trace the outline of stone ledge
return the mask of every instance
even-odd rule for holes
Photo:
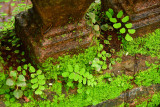
[[[85,19],[83,19],[77,22],[73,23],[67,24],[63,26],[56,27],[56,28],[51,26],[45,33],[43,33],[44,29],[40,28],[42,27],[40,23],[39,25],[38,23],[40,20],[35,21],[37,16],[35,15],[33,9],[31,9],[26,12],[23,12],[17,15],[16,18],[16,32],[19,38],[21,38],[21,39],[24,44],[25,49],[28,54],[29,54],[33,61],[34,62],[40,64],[38,63],[42,63],[49,57],[58,58],[58,56],[60,56],[66,53],[70,50],[85,48],[91,45],[93,35],[94,35],[91,28],[86,23]]]
[[[114,99],[109,100],[102,102],[99,104],[98,104],[95,106],[91,105],[93,106],[87,106],[90,107],[117,107],[122,104],[125,103],[132,103],[132,100],[138,97],[141,98],[143,98],[143,96],[147,96],[151,94],[152,93],[159,92],[160,90],[160,84],[156,84],[158,85],[152,85],[148,87],[143,86],[135,88],[134,88],[123,93],[121,95]]]

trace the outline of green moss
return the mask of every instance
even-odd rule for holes
[[[104,82],[100,82],[97,86],[93,87],[88,87],[90,86],[85,87],[84,90],[89,90],[88,89],[90,90],[89,94],[86,93],[86,91],[82,92],[84,93],[74,95],[70,95],[66,98],[60,100],[59,103],[55,102],[45,101],[41,101],[37,102],[35,101],[28,103],[24,103],[24,107],[27,107],[28,104],[31,107],[37,106],[39,105],[41,107],[51,107],[49,106],[58,107],[82,107],[90,105],[95,105],[101,102],[109,99],[113,99],[117,97],[124,91],[133,87],[130,82],[129,80],[133,78],[123,75],[123,76],[119,76],[115,78],[109,83]],[[31,105],[34,104],[33,106]]]
[[[125,105],[125,103],[122,103],[122,104],[117,107],[124,107]]]
[[[56,60],[52,59],[54,58],[49,58],[45,61],[46,62],[42,64],[43,68],[43,71],[46,72],[47,78],[49,79],[53,78],[51,79],[57,79],[57,75],[61,75],[62,73],[66,71],[67,67],[67,65],[73,65],[78,64],[80,68],[84,68],[89,72],[93,71],[90,64],[88,63],[91,61],[96,57],[97,53],[97,46],[92,46],[94,47],[88,47],[90,48],[86,49],[84,53],[81,53],[77,55],[73,55],[72,57],[69,55],[67,55],[60,57]],[[53,64],[54,62],[58,62],[58,64],[54,65]]]
[[[126,41],[123,41],[123,43],[125,51],[129,52],[130,55],[138,54],[147,55],[156,56],[160,57],[160,29],[156,29],[158,30],[155,30],[155,32],[148,34],[143,37],[140,37],[136,38],[132,41],[126,43]]]
[[[148,69],[145,71],[141,72],[137,74],[136,75],[134,82],[139,86],[143,86],[141,85],[145,86],[149,86],[153,84],[159,84],[160,82],[160,68],[159,70],[160,66],[158,65],[152,64],[152,66]]]
[[[60,83],[53,84],[53,87],[50,89],[53,91],[58,95],[58,98],[56,97],[54,97],[53,102],[45,101],[41,101],[36,104],[42,106],[40,107],[47,106],[49,102],[49,104],[52,105],[59,107],[70,107],[72,106],[77,107],[81,107],[91,105],[95,105],[101,102],[109,99],[113,99],[117,97],[124,91],[130,88],[132,88],[132,86],[129,80],[133,78],[125,75],[116,77],[111,77],[111,74],[107,73],[104,75],[98,75],[94,77],[98,84],[97,85],[93,87],[89,86],[86,86],[86,85],[82,87],[82,93],[72,94],[65,98],[60,96],[63,96],[62,92],[61,94],[62,87],[58,92],[57,88],[62,86],[62,84]],[[62,79],[58,78],[58,75],[60,75],[67,70],[67,65],[73,65],[78,64],[79,66],[79,68],[85,68],[88,72],[92,73],[95,72],[90,63],[97,55],[97,46],[93,46],[85,50],[85,52],[78,55],[71,56],[67,55],[62,57],[59,57],[58,60],[52,60],[54,59],[50,58],[43,64],[43,71],[46,72],[48,79],[52,78],[52,79],[64,81],[66,79]],[[53,65],[52,63],[56,62],[57,61],[59,62],[59,64]],[[106,79],[110,81],[111,82],[102,82]],[[89,93],[85,93],[87,92],[84,90],[89,90]],[[60,97],[62,98],[59,99],[59,96]]]

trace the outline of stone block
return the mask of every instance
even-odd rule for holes
[[[48,26],[53,25],[53,27],[63,26],[67,24],[68,22],[73,23],[77,21],[80,21],[84,15],[86,11],[92,2],[94,2],[94,0],[62,0],[31,0],[33,4],[33,8],[35,12],[41,19],[43,23],[43,25]]]
[[[75,53],[76,49],[80,49],[88,47],[91,44],[93,35],[92,30],[86,23],[85,18],[84,20],[84,15],[89,6],[94,0],[79,0],[75,2],[74,0],[50,0],[48,1],[32,0],[33,6],[34,7],[25,12],[21,12],[20,14],[16,15],[15,24],[16,22],[16,32],[17,34],[21,39],[27,52],[35,63],[41,63],[45,61],[48,57],[58,58],[58,56],[65,55],[63,54],[70,53],[72,50],[74,54]]]
[[[124,100],[123,99],[115,98],[117,99],[109,100],[105,101],[94,106],[87,106],[90,107],[117,107],[124,103]]]

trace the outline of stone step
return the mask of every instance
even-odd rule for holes
[[[37,63],[40,63],[47,59],[49,57],[59,58],[57,57],[59,56],[68,53],[69,50],[79,49],[88,47],[92,41],[93,33],[91,27],[89,27],[86,23],[84,19],[81,20],[74,23],[66,24],[65,26],[55,27],[50,27],[48,31],[44,33],[44,29],[41,30],[40,25],[36,24],[40,21],[34,21],[37,16],[34,16],[34,13],[32,9],[29,10],[29,11],[21,13],[16,16],[16,31],[18,35],[21,39],[24,44],[26,52],[31,56],[33,61]],[[39,32],[38,30],[39,28]]]
[[[145,96],[149,96],[152,92],[156,93],[154,92],[160,92],[160,84],[155,84],[157,85],[152,85],[148,87],[143,86],[135,88],[134,88],[123,93],[118,97],[114,99],[107,100],[98,104],[95,106],[91,105],[93,106],[87,106],[90,107],[119,107],[121,104],[126,103],[130,103],[130,104],[132,103],[134,99],[139,98],[144,98]]]

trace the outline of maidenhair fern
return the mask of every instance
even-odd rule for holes
[[[113,23],[113,27],[116,29],[119,29],[120,34],[125,34],[125,39],[128,41],[132,41],[133,39],[130,35],[130,34],[134,34],[135,33],[135,29],[131,29],[132,27],[132,23],[127,22],[129,21],[129,16],[127,16],[123,17],[123,11],[122,10],[118,12],[118,15],[117,13],[116,18],[113,17],[114,13],[113,9],[109,8],[107,12],[106,10],[106,15],[109,19],[111,23],[112,22]],[[123,26],[124,23],[125,26]]]

